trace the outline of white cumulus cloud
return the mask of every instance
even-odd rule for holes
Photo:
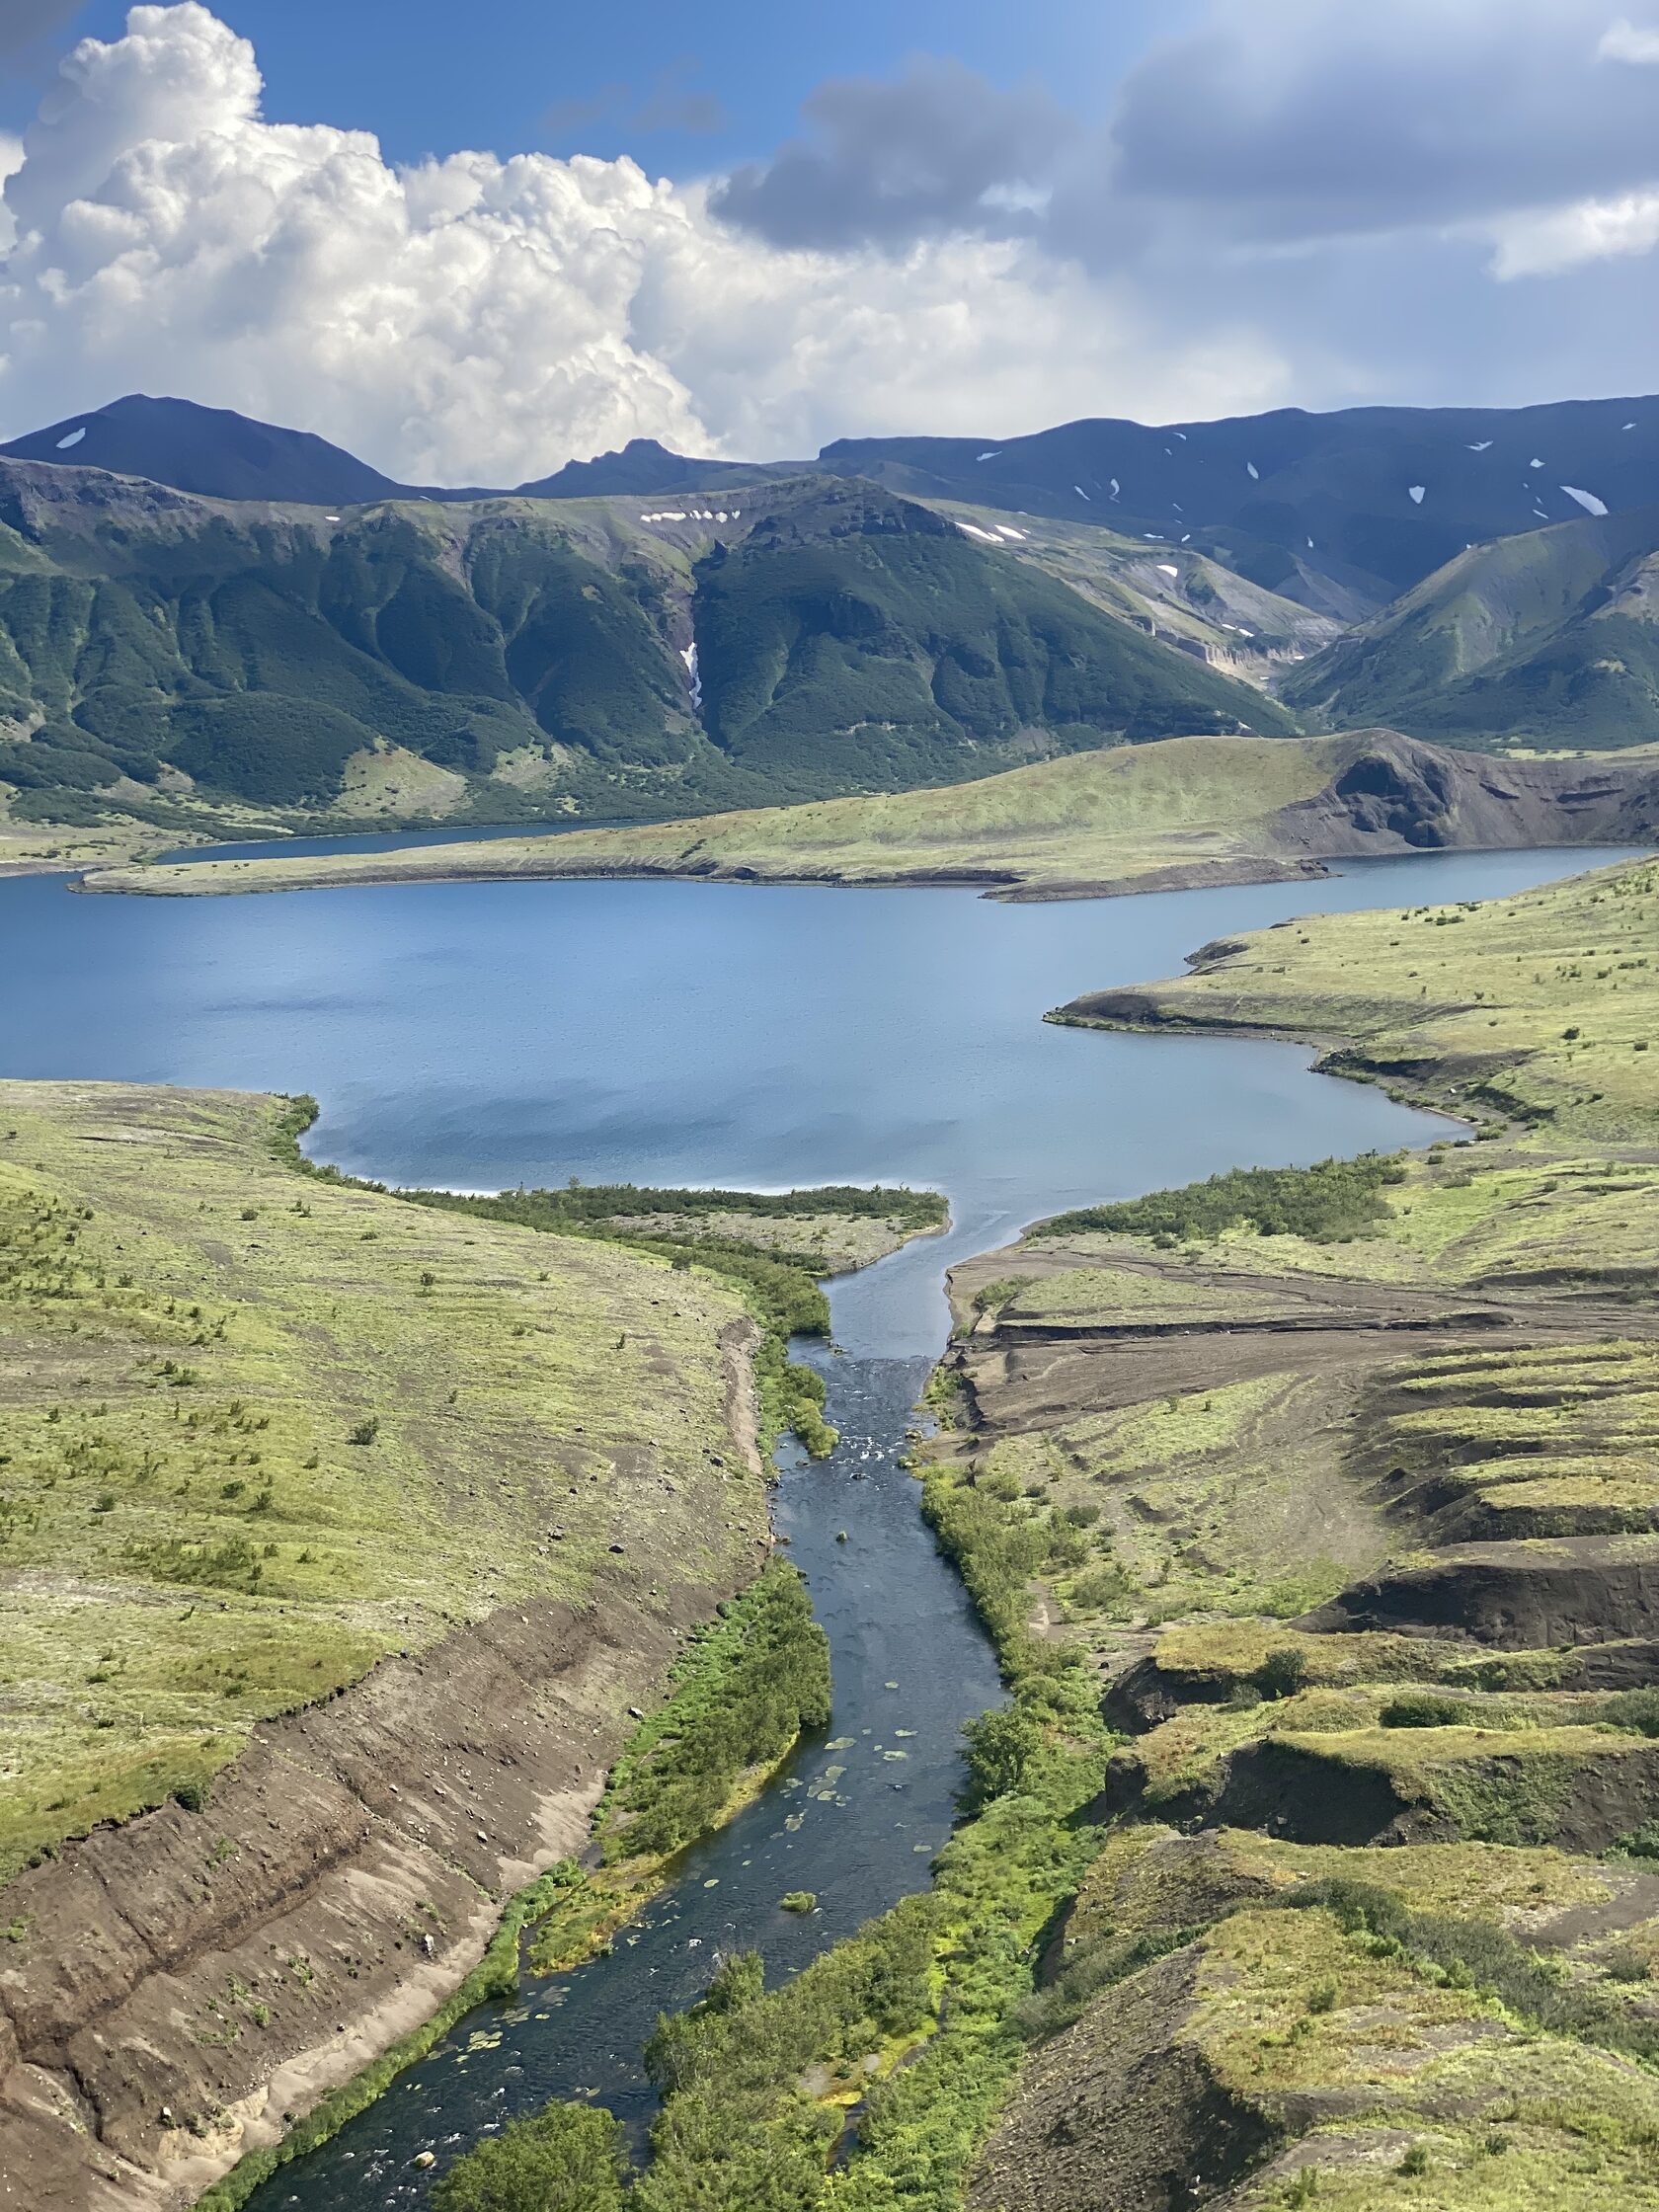
[[[1101,408],[1174,415],[1270,404],[1285,395],[1287,368],[1274,347],[1249,327],[1219,326],[1165,342],[1137,300],[1029,243],[960,236],[919,242],[902,254],[770,248],[717,217],[706,191],[653,180],[631,161],[468,152],[398,169],[366,132],[266,122],[254,47],[197,2],[131,8],[123,38],[82,40],[68,56],[6,183],[3,206],[17,238],[0,272],[0,420],[9,435],[134,389],[177,394],[320,432],[408,481],[513,483],[641,434],[683,448],[770,455],[810,452],[828,436],[889,431],[1011,431]]]
[[[1630,193],[1609,200],[1588,199],[1565,207],[1518,215],[1498,223],[1492,272],[1501,278],[1556,275],[1587,263],[1647,254],[1659,243],[1659,188]]]
[[[1659,65],[1659,27],[1635,25],[1626,17],[1620,17],[1603,34],[1596,50],[1598,59],[1640,65]]]
[[[11,134],[0,130],[0,255],[6,254],[14,241],[15,222],[4,202],[3,190],[6,181],[21,165],[24,157],[22,140]]]

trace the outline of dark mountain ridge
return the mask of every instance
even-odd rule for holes
[[[1381,601],[1393,597],[1472,543],[1582,514],[1588,501],[1615,512],[1659,501],[1659,399],[1616,399],[1505,409],[1362,408],[1317,415],[1296,410],[1159,428],[1116,420],[1080,421],[1004,442],[934,438],[841,439],[824,450],[824,465],[850,468],[901,490],[1084,518],[1220,554],[1254,581],[1301,598],[1310,577],[1330,577]]]
[[[0,446],[6,458],[104,469],[207,497],[343,505],[406,496],[406,489],[341,448],[314,434],[258,423],[229,410],[211,409],[176,399],[129,395],[92,413],[74,416]]]
[[[1554,402],[1521,409],[1366,407],[1317,414],[1296,409],[1158,427],[1119,419],[1086,419],[1009,439],[908,436],[833,440],[813,463],[739,463],[679,455],[647,438],[519,485],[521,496],[558,499],[703,492],[802,473],[857,475],[906,494],[1100,524],[1150,541],[1190,544],[1269,589],[1346,619],[1374,611],[1472,544],[1604,508],[1615,513],[1659,502],[1659,398]],[[209,496],[344,505],[386,498],[479,499],[479,491],[401,486],[323,439],[182,401],[132,395],[0,446],[6,457],[101,466]]]

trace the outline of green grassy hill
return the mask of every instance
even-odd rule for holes
[[[1291,729],[1289,716],[1244,684],[1171,649],[924,508],[857,484],[797,479],[748,493],[735,511],[647,511],[636,501],[390,503],[343,511],[199,500],[92,470],[0,464],[0,778],[13,819],[80,823],[117,809],[178,829],[211,806],[353,818],[511,820],[573,813],[636,816],[943,780],[1042,751],[1193,730]]]
[[[246,1745],[255,1724],[353,1683],[390,1651],[434,1646],[456,1625],[554,1589],[581,1600],[606,1564],[612,1517],[630,1516],[634,1542],[656,1541],[636,1476],[644,1433],[663,1426],[674,1480],[731,1517],[707,1452],[734,1458],[718,1343],[746,1310],[734,1286],[682,1273],[667,1304],[668,1263],[590,1238],[550,1237],[302,1174],[285,1156],[283,1100],[117,1085],[6,1084],[0,1168],[0,1575],[8,1591],[0,1675],[14,1735],[0,1781],[0,1883],[35,1852],[205,1782]],[[744,1573],[721,1518],[698,1524],[696,1574]],[[592,1497],[566,1495],[576,1421]],[[743,1489],[744,1512],[758,1526],[758,1476]],[[557,1517],[568,1538],[551,1553],[546,1531]]]
[[[1492,764],[1377,730],[1312,739],[1192,737],[1086,751],[963,783],[559,835],[410,846],[367,855],[311,853],[94,870],[83,879],[89,889],[188,896],[373,882],[655,874],[754,882],[974,882],[1012,897],[1051,897],[1319,873],[1326,858],[1443,846],[1494,849],[1556,842],[1638,841],[1659,835],[1659,760],[1637,751],[1606,766],[1567,759]]]
[[[1582,519],[1468,548],[1378,616],[1288,674],[1281,689],[1287,704],[1340,726],[1383,720],[1417,735],[1468,746],[1615,748],[1659,740],[1659,510]]]

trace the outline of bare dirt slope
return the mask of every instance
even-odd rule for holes
[[[210,2179],[429,2015],[478,1960],[510,1892],[582,1843],[607,1768],[694,1623],[752,1575],[769,1546],[750,1356],[756,1326],[725,1283],[599,1242],[540,1233],[300,1175],[282,1156],[279,1101],[227,1094],[84,1084],[7,1084],[0,1089],[0,2205],[51,2212],[189,2204]]]

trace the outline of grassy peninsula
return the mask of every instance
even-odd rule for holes
[[[1563,1138],[1632,1143],[1651,1138],[1659,1112],[1659,1078],[1650,1056],[1659,1043],[1659,945],[1655,925],[1659,871],[1652,863],[1604,871],[1493,902],[1311,917],[1246,940],[1205,947],[1184,978],[1148,988],[1081,997],[1052,1017],[1070,1022],[1294,1034],[1340,1041],[1330,1066],[1389,1081],[1433,1103],[1515,1119],[1553,1145]]]
[[[1491,765],[1377,730],[1320,738],[1191,736],[1083,751],[938,788],[863,795],[605,830],[406,848],[368,855],[310,855],[95,869],[83,879],[86,890],[192,896],[394,882],[659,875],[716,881],[981,885],[993,897],[1050,898],[1315,875],[1330,857],[1451,846],[1518,846],[1544,842],[1642,841],[1659,835],[1659,793],[1650,752],[1591,765],[1569,758]]]

